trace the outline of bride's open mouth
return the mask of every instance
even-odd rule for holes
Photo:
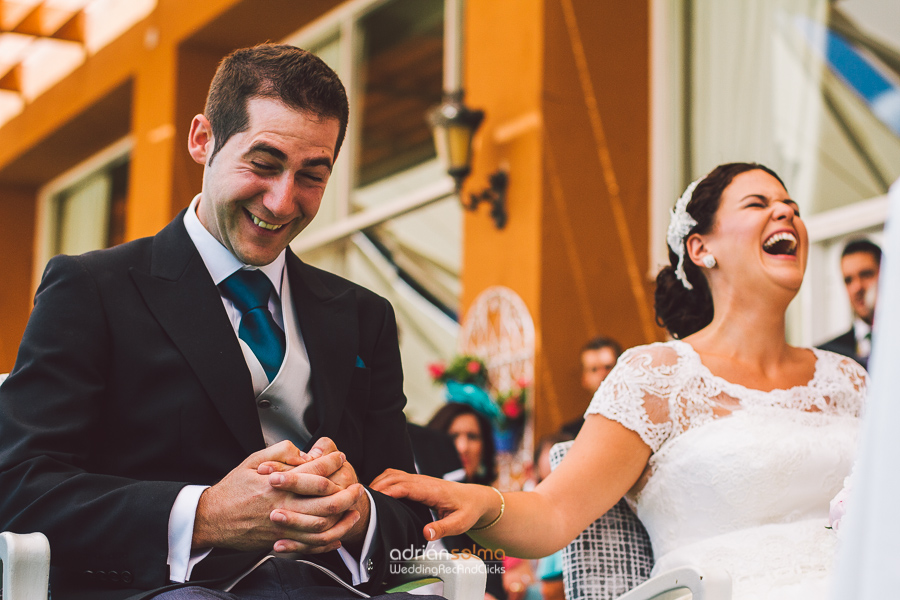
[[[770,255],[785,255],[792,256],[796,255],[798,243],[795,235],[788,231],[780,231],[767,238],[763,245],[763,250]]]

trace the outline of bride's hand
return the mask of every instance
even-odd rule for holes
[[[499,506],[492,508],[493,504],[499,504],[496,494],[489,487],[453,482],[422,475],[416,475],[393,469],[388,469],[374,480],[370,487],[377,491],[394,498],[404,498],[425,504],[436,512],[440,519],[425,526],[424,533],[427,540],[436,540],[446,536],[464,533],[477,524],[482,525],[490,522],[485,513],[498,512]]]

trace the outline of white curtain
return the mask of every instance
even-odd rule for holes
[[[60,196],[54,204],[58,207],[57,236],[56,253],[71,254],[78,254],[107,247],[109,225],[111,193],[111,181],[108,173],[103,171],[89,177],[73,189]]]
[[[774,169],[785,181],[791,193],[801,204],[810,197],[822,106],[819,92],[822,68],[821,53],[811,51],[806,45],[821,45],[823,40],[809,37],[805,45],[797,38],[796,25],[798,20],[824,25],[827,17],[828,0],[749,0],[722,2],[718,0],[694,0],[692,4],[690,66],[690,139],[692,176],[696,177],[725,162],[760,162]]]
[[[692,177],[700,176],[719,163],[735,161],[758,161],[777,171],[807,216],[887,193],[888,184],[900,175],[900,138],[828,62],[826,52],[832,21],[847,17],[831,14],[830,0],[691,0],[689,76],[690,138]],[[896,51],[883,44],[884,56],[893,57]],[[859,52],[872,62],[872,53],[862,47]],[[874,60],[876,70],[891,70]],[[849,45],[859,48],[858,38]]]
[[[842,543],[838,556],[836,584],[830,597],[836,600],[872,600],[897,597],[900,593],[897,576],[900,560],[900,513],[897,509],[897,500],[900,496],[900,471],[896,465],[900,456],[900,436],[896,433],[900,420],[900,406],[896,391],[900,385],[896,367],[900,362],[900,312],[892,310],[900,304],[900,188],[900,179],[890,189],[890,207],[880,279],[879,305],[888,308],[879,312],[873,331],[873,352],[869,361],[871,377],[868,400],[861,433],[861,445],[846,516],[841,525]]]

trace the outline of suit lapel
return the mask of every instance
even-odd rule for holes
[[[358,321],[355,295],[351,289],[337,295],[327,288],[314,269],[304,264],[289,251],[287,255],[287,268],[291,290],[298,316],[298,321],[310,361],[312,394],[318,422],[309,445],[323,435],[333,435],[345,405],[350,384],[358,353]]]
[[[132,268],[131,275],[150,310],[189,364],[227,425],[247,453],[255,452],[265,446],[255,405],[251,378],[233,329],[230,324],[219,294],[196,248],[184,228],[183,211],[153,239],[150,273]]]

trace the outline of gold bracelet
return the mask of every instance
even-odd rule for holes
[[[500,512],[498,516],[494,520],[488,524],[482,527],[472,528],[468,531],[474,532],[478,532],[486,530],[492,527],[498,523],[502,517],[504,513],[505,509],[505,499],[502,493],[495,487],[491,487],[500,497],[501,501]]]

